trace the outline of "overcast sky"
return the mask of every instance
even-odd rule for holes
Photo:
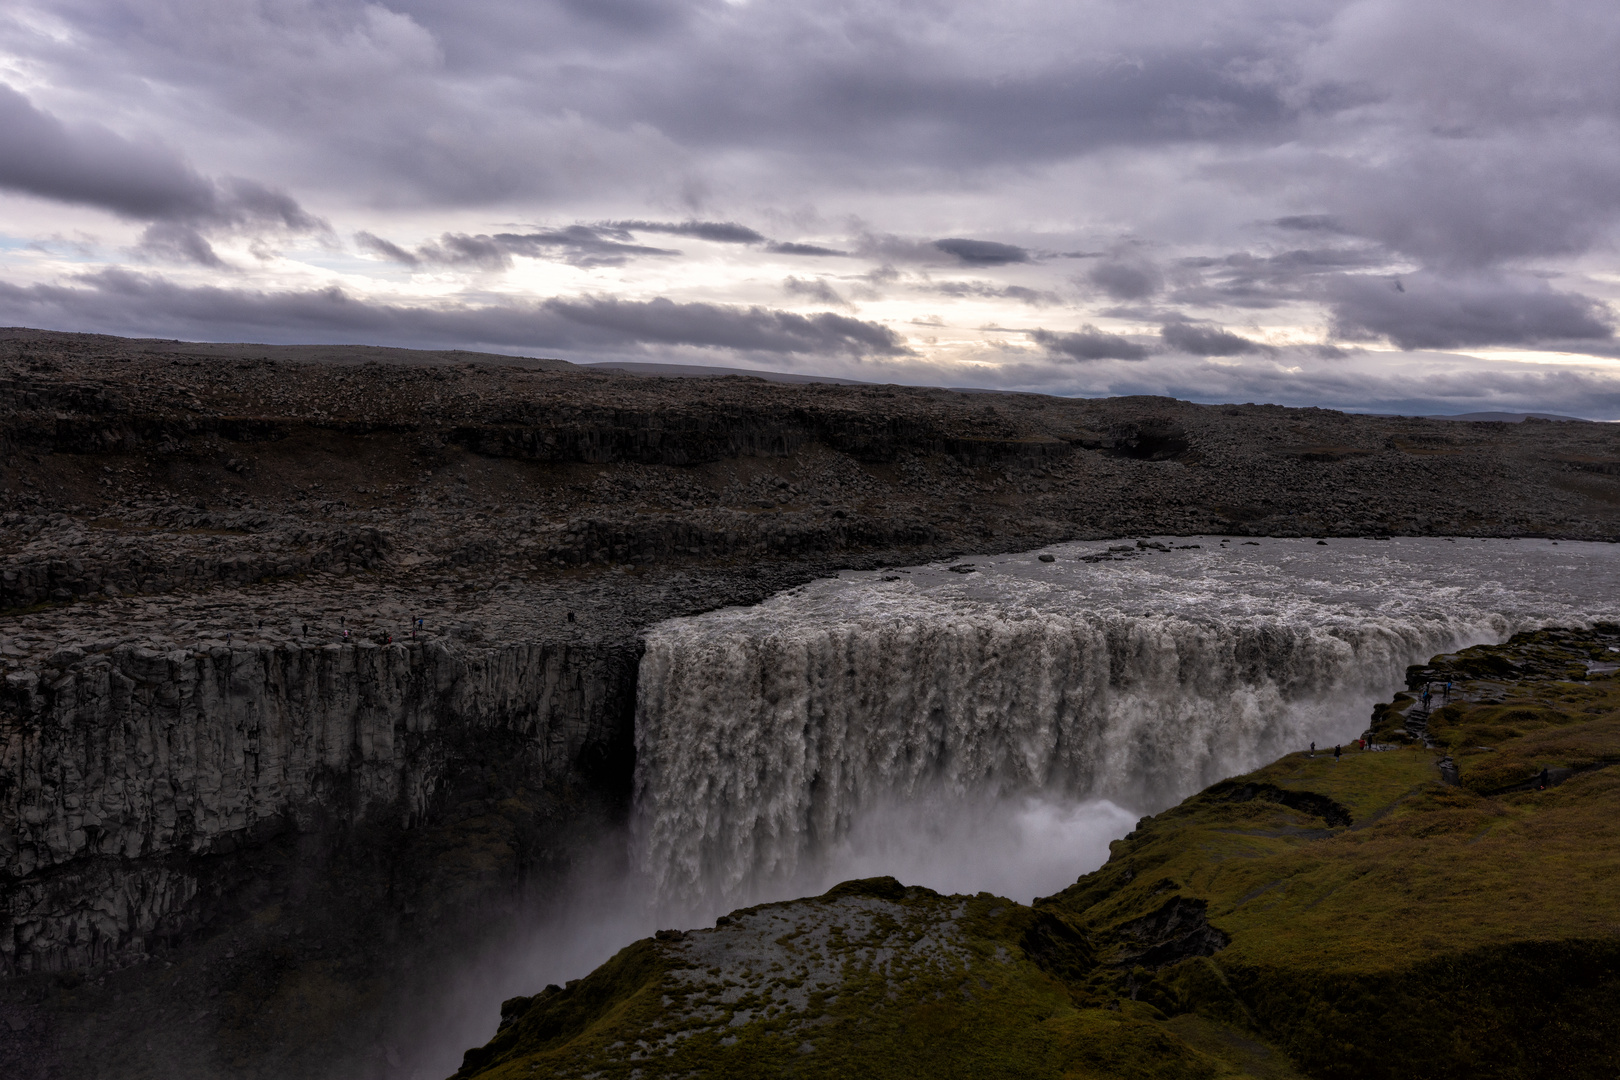
[[[1612,1],[1200,0],[1196,2],[721,0],[10,0],[0,12],[0,323],[188,339],[452,346],[571,359],[725,364],[890,381],[1410,412],[1532,409],[1620,420],[1620,345],[1614,337],[1620,185],[1620,9]]]

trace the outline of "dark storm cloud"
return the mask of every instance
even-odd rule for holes
[[[274,228],[294,232],[324,231],[326,224],[302,209],[289,195],[244,178],[207,179],[162,144],[134,142],[94,124],[69,127],[5,84],[0,84],[0,188],[60,202],[95,207],[128,219],[153,222],[142,241],[143,249],[210,266],[223,266],[203,235],[206,230],[234,228]]]
[[[965,264],[981,266],[994,266],[1028,262],[1031,256],[1025,248],[998,242],[958,238],[947,238],[934,241],[932,246],[941,251],[954,256]]]
[[[81,277],[77,286],[0,284],[0,317],[21,325],[90,328],[141,335],[167,326],[182,334],[213,340],[334,341],[475,346],[585,352],[641,351],[653,346],[682,346],[766,355],[904,356],[910,353],[900,336],[886,326],[828,312],[807,316],[759,307],[595,297],[452,304],[427,308],[368,302],[338,288],[274,292],[179,285],[160,277],[110,269]]]
[[[754,229],[732,222],[689,221],[680,223],[629,220],[605,223],[605,228],[633,232],[649,232],[690,237],[720,243],[753,244],[766,242],[766,238]]]
[[[1211,357],[1233,356],[1269,350],[1268,346],[1242,337],[1212,325],[1201,324],[1183,320],[1175,320],[1162,325],[1160,333],[1164,341],[1170,348],[1196,356]]]
[[[1136,361],[1145,359],[1151,354],[1147,348],[1131,341],[1122,335],[1105,332],[1088,324],[1076,333],[1063,333],[1037,329],[1029,333],[1030,338],[1053,355],[1069,359],[1084,361],[1112,359]]]
[[[513,255],[559,261],[581,267],[618,266],[636,257],[678,257],[681,251],[628,243],[629,230],[612,227],[576,225],[530,233],[470,234],[444,233],[437,240],[424,243],[412,251],[365,231],[354,235],[358,247],[384,259],[410,266],[427,265],[493,270],[508,269]]]
[[[1352,340],[1386,338],[1405,350],[1527,345],[1560,341],[1607,341],[1613,338],[1612,315],[1602,303],[1578,294],[1554,289],[1542,279],[1494,274],[1459,278],[1421,273],[1398,278],[1346,275],[1333,280],[1328,290],[1335,336]]]

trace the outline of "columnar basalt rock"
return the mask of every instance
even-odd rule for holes
[[[131,645],[88,656],[78,649],[60,649],[43,672],[8,675],[0,711],[0,811],[10,826],[0,836],[8,933],[0,937],[0,971],[58,970],[96,964],[145,947],[152,935],[199,921],[187,908],[199,890],[186,858],[229,854],[284,830],[311,830],[328,814],[353,825],[390,814],[406,827],[427,817],[447,773],[461,766],[456,746],[468,729],[496,728],[516,736],[535,784],[561,787],[576,779],[588,759],[619,753],[635,656],[620,649],[532,643],[484,648],[456,647],[436,640],[405,644],[217,646],[160,653]]]

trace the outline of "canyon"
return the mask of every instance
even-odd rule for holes
[[[1244,537],[1389,545],[1376,537],[1535,538],[1542,548],[1620,536],[1620,431],[1593,423],[1475,423],[1154,399],[1075,400],[923,388],[640,376],[527,358],[364,348],[200,344],[0,330],[0,907],[0,1070],[9,1076],[411,1077],[436,1059],[414,1039],[444,1018],[446,974],[506,945],[515,929],[541,918],[579,866],[637,859],[620,838],[656,832],[635,810],[657,763],[698,769],[637,723],[638,701],[679,690],[663,676],[675,626],[739,608],[767,621],[782,595],[854,572],[884,589],[916,566],[968,588],[994,557],[1070,544],[1054,566],[1103,570],[1243,548]],[[1163,786],[1177,796],[1258,761],[1280,734]],[[1442,634],[1409,640],[1373,671],[1389,673],[1452,645]],[[826,653],[890,653],[904,642],[877,635]],[[1466,633],[1500,638],[1521,627],[1484,621]],[[1007,643],[1009,655],[1051,639],[1046,631]],[[750,659],[756,671],[781,672],[781,654]],[[671,851],[702,832],[683,828],[661,841]]]

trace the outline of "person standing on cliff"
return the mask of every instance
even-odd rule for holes
[[[1342,753],[1342,746],[1337,744],[1334,746],[1334,762],[1336,766],[1339,762]]]
[[[1314,740],[1310,745],[1310,751],[1309,756],[1313,757],[1315,756],[1316,746]]]

